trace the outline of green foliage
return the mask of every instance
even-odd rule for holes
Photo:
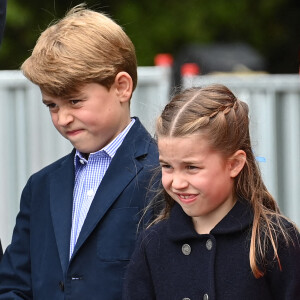
[[[170,53],[176,57],[177,52],[187,43],[245,42],[257,49],[269,62],[269,72],[287,73],[298,72],[299,63],[298,58],[300,46],[298,35],[300,27],[299,17],[300,13],[300,2],[296,0],[266,0],[262,1],[242,0],[216,0],[212,1],[204,0],[146,0],[108,0],[104,1],[86,0],[87,6],[93,9],[106,12],[125,29],[135,45],[140,66],[153,65],[154,56],[159,53]],[[6,30],[0,54],[0,69],[17,69],[28,55],[40,33],[53,20],[62,17],[68,9],[83,1],[59,0],[50,1],[42,0],[9,0],[8,2]]]

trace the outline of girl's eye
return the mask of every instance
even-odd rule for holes
[[[196,166],[190,165],[186,167],[188,168],[186,169],[191,170],[195,170],[199,168]]]
[[[161,168],[166,169],[171,169],[171,166],[167,164],[161,164]]]

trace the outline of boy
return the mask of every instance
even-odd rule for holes
[[[71,142],[75,149],[71,153],[33,175],[23,190],[20,208],[11,244],[4,255],[0,267],[0,299],[26,299],[57,300],[61,299],[82,300],[88,299],[115,300],[121,299],[123,273],[133,251],[140,214],[147,202],[147,187],[154,168],[158,166],[158,155],[156,145],[137,118],[130,118],[129,102],[137,81],[137,67],[134,47],[128,37],[116,23],[102,14],[77,6],[64,18],[44,31],[39,38],[31,56],[24,62],[21,68],[25,76],[40,87],[44,104],[48,107],[54,125],[59,132]]]

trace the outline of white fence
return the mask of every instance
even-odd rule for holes
[[[239,99],[248,103],[250,111],[250,130],[252,141],[253,150],[260,160],[260,166],[265,183],[270,192],[277,200],[282,211],[300,226],[300,132],[300,79],[299,75],[245,75],[241,76],[227,75],[207,75],[205,76],[184,77],[184,87],[198,86],[202,86],[214,83],[222,83],[231,89]]]
[[[4,249],[10,242],[16,215],[19,209],[19,201],[21,192],[29,176],[43,167],[70,152],[72,148],[71,144],[61,136],[52,125],[48,110],[42,103],[39,89],[28,81],[19,71],[0,71],[0,144],[0,236]],[[154,132],[154,120],[168,100],[170,76],[168,68],[158,67],[140,67],[138,71],[139,83],[131,101],[131,116],[138,116],[150,132]]]

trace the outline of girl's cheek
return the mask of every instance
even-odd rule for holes
[[[171,180],[168,175],[164,174],[162,176],[162,184],[165,189],[169,188],[171,183]]]

